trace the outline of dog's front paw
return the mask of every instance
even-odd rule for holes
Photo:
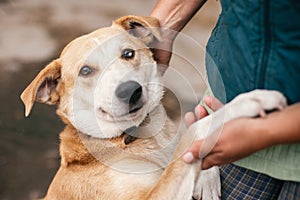
[[[220,199],[221,191],[221,187],[219,169],[218,167],[213,167],[211,168],[206,170],[202,170],[196,182],[193,194],[193,198],[198,200],[202,199],[203,200],[218,200]]]
[[[279,92],[278,91],[266,90],[255,90],[250,92],[242,94],[238,96],[234,99],[227,105],[228,109],[228,113],[234,116],[235,119],[235,117],[244,116],[252,117],[259,116],[263,116],[265,115],[265,111],[275,110],[276,109],[281,110],[287,106],[287,102],[285,97]]]

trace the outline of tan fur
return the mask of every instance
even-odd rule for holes
[[[57,104],[57,113],[66,124],[66,128],[60,133],[60,147],[61,165],[49,188],[45,199],[84,199],[188,199],[192,197],[195,183],[200,171],[200,162],[190,166],[182,162],[180,156],[194,138],[192,133],[181,142],[181,146],[174,155],[175,148],[181,136],[172,122],[168,117],[164,119],[155,117],[162,108],[160,100],[163,94],[156,68],[156,64],[148,47],[151,41],[162,39],[158,29],[159,25],[158,20],[147,17],[127,16],[117,20],[111,27],[99,29],[87,35],[78,38],[71,42],[63,51],[60,57],[52,62],[42,70],[22,94],[21,98],[25,105],[25,115],[28,116],[35,101],[51,104]],[[129,74],[130,78],[144,83],[148,93],[147,100],[152,102],[133,119],[128,121],[124,117],[114,122],[102,118],[111,118],[104,112],[99,120],[101,132],[90,126],[98,127],[96,122],[92,123],[93,119],[88,117],[76,118],[79,111],[88,114],[93,109],[95,104],[99,103],[100,107],[109,111],[110,107],[105,102],[111,103],[115,106],[119,106],[116,110],[124,109],[118,104],[114,104],[113,99],[106,99],[112,96],[115,84],[118,84],[118,78],[123,76],[122,72]],[[128,128],[132,126],[139,125],[138,131],[142,131],[141,127],[146,127],[144,132],[151,131],[146,125],[162,123],[162,129],[151,137],[139,138],[128,145],[124,144],[124,135],[118,126]],[[127,61],[121,59],[118,52],[124,44],[136,50],[137,58]],[[87,65],[94,69],[94,73],[89,77],[79,77],[80,67]],[[141,64],[152,64],[153,68],[142,68]],[[128,32],[133,26],[138,26],[137,32]],[[98,44],[104,45],[112,37],[110,45],[102,47]],[[159,84],[156,86],[147,86],[148,82]],[[82,120],[84,120],[88,125],[81,127]],[[113,61],[109,60],[109,56],[114,56]],[[96,96],[99,92],[104,95]],[[107,63],[112,63],[107,67]],[[96,98],[93,103],[92,98]]]
[[[130,30],[131,28],[130,22],[140,21],[139,22],[140,24],[145,27],[151,27],[151,29],[152,35],[144,35],[142,39],[143,39],[146,44],[148,45],[153,41],[153,37],[155,37],[158,41],[162,40],[161,33],[160,35],[159,29],[160,25],[158,21],[155,19],[151,17],[144,16],[143,19],[145,20],[141,21],[139,16],[125,16],[115,21],[115,23],[120,25],[126,29],[124,30]]]
[[[66,124],[66,128],[60,134],[61,141],[60,145],[61,165],[50,186],[45,199],[54,200],[74,199],[79,200],[106,199],[189,199],[194,195],[197,199],[208,200],[217,200],[220,196],[220,184],[218,168],[201,171],[201,160],[196,161],[192,164],[185,164],[181,158],[182,154],[194,140],[203,138],[216,131],[226,122],[235,118],[244,116],[253,117],[258,115],[265,109],[269,110],[286,107],[286,101],[282,94],[277,92],[260,90],[247,93],[239,96],[215,113],[193,124],[182,138],[171,120],[165,115],[161,102],[163,91],[156,64],[148,45],[154,40],[161,40],[157,20],[147,17],[128,16],[118,19],[111,27],[99,29],[87,35],[78,38],[71,42],[63,51],[60,57],[52,62],[43,69],[20,96],[25,105],[25,116],[29,115],[35,101],[57,105],[57,113]],[[113,98],[115,89],[120,84],[127,80],[139,82],[143,92],[141,99],[143,106],[133,114],[129,112],[124,103]],[[148,136],[139,138],[128,144],[124,143],[124,131],[133,127],[137,127],[138,136]],[[130,60],[123,59],[121,55],[124,48],[134,49],[136,56]],[[89,66],[92,70],[91,75],[85,76],[79,73],[83,66]]]
[[[156,160],[146,156],[148,152],[151,152],[160,148],[154,138],[151,138],[147,140],[138,139],[129,145],[125,145],[123,141],[123,137],[105,140],[96,138],[92,138],[79,133],[71,126],[67,126],[63,132],[60,135],[61,142],[60,147],[60,153],[62,158],[60,168],[50,186],[47,195],[45,199],[117,199],[121,197],[124,199],[145,199],[151,189],[163,171],[163,168],[160,170],[143,174],[133,174],[124,172],[124,173],[106,166],[102,161],[110,160],[112,162],[126,158],[128,159],[128,153],[144,153],[145,157],[141,156],[133,158],[131,159],[139,159],[144,162],[150,162],[156,165],[161,165]],[[116,178],[122,176],[125,181],[122,185],[113,184]],[[144,184],[146,177],[154,178],[151,185]],[[96,152],[88,152],[84,145],[91,145]],[[97,160],[92,154],[95,153],[101,153],[101,161]],[[145,146],[153,147],[150,149],[144,149]],[[114,145],[118,146],[118,149],[112,148]],[[173,126],[170,121],[168,126]],[[171,136],[166,133],[166,138]]]
[[[28,116],[31,110],[34,103],[34,101],[50,104],[50,105],[55,104],[58,102],[59,97],[56,91],[52,91],[49,98],[46,100],[41,100],[36,98],[38,90],[38,89],[42,83],[46,78],[53,79],[55,80],[59,78],[60,74],[60,70],[61,66],[57,60],[54,60],[47,66],[42,70],[34,80],[27,88],[22,94],[21,97],[22,100],[26,106],[25,109],[26,107],[25,115]]]

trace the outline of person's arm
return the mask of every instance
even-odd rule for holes
[[[150,16],[154,17],[158,19],[162,27],[167,29],[171,29],[177,32],[180,32],[184,27],[201,7],[207,1],[205,0],[158,0],[157,3],[151,13]]]
[[[206,140],[213,140],[217,142],[213,148],[206,151],[205,143],[211,143],[204,140],[201,140],[194,142],[187,152],[187,153],[191,152],[194,158],[193,159],[185,154],[183,157],[186,162],[191,162],[195,159],[198,159],[199,151],[206,152],[202,164],[203,169],[206,169],[216,165],[221,165],[236,161],[260,150],[276,145],[283,144],[300,143],[300,103],[296,103],[279,112],[275,112],[261,118],[240,118],[229,122],[224,125],[221,131],[220,137],[216,139],[216,133],[208,137]]]
[[[265,133],[269,136],[268,137],[266,141],[266,147],[267,147],[280,144],[284,144],[299,143],[300,141],[300,103],[299,103],[289,106],[288,107],[280,112],[270,113],[272,114],[268,115],[264,118],[258,118],[257,123],[257,131],[262,133],[261,134]]]
[[[178,34],[202,6],[207,0],[158,0],[155,6],[150,15],[151,16],[157,18],[160,22],[163,41],[161,41],[153,45],[154,56],[157,62],[162,65],[160,70],[164,72],[168,65],[171,57],[173,42]]]

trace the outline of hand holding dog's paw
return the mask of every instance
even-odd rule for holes
[[[219,168],[217,167],[213,167],[206,170],[202,170],[196,182],[193,194],[193,198],[199,200],[219,200],[221,195],[221,184],[220,179]]]

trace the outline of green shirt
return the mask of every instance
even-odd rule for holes
[[[214,95],[224,103],[228,102],[241,93],[250,91],[256,89],[268,89],[277,90],[283,93],[286,97],[289,104],[300,102],[300,91],[299,87],[300,81],[300,1],[296,0],[221,0],[222,12],[207,45],[206,66],[210,85]],[[269,175],[278,179],[296,181],[300,182],[300,144],[277,146],[260,151],[250,156],[235,163],[236,165]]]

